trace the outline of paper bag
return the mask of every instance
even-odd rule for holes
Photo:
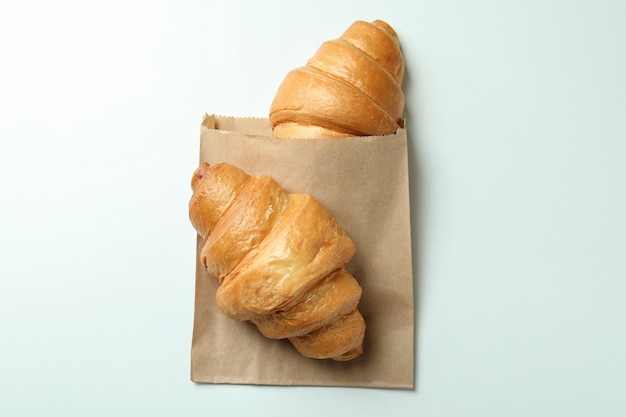
[[[214,298],[217,287],[217,280],[208,275],[199,261],[202,239],[198,237],[196,259],[196,285],[194,323],[191,356],[191,380],[198,383],[412,388],[414,383],[414,317],[407,150],[407,137],[404,128],[392,136],[337,139],[272,139],[269,121],[265,119],[221,117],[206,115],[201,126],[200,162],[216,163],[227,162],[239,167],[250,175],[270,175],[289,193],[309,193],[329,210],[356,244],[357,252],[346,268],[356,277],[363,289],[359,309],[365,320],[364,354],[353,360],[345,362],[312,359],[301,356],[287,340],[275,340],[264,338],[252,323],[230,320],[218,308]]]

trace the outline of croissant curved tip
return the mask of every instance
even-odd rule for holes
[[[192,177],[191,184],[192,190],[195,190],[199,181],[203,178],[206,172],[206,170],[211,166],[207,163],[203,161],[198,167],[194,172],[194,173]]]
[[[399,37],[398,36],[395,30],[386,22],[382,20],[378,19],[373,21],[372,20],[371,24],[378,27],[382,29],[386,32],[391,36],[397,39]]]

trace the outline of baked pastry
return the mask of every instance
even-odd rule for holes
[[[328,211],[309,194],[287,194],[270,176],[250,176],[239,168],[226,163],[211,165],[203,162],[194,172],[191,183],[193,193],[189,205],[189,214],[192,225],[204,241],[199,257],[207,272],[218,280],[219,284],[216,294],[217,305],[226,316],[238,321],[251,320],[265,337],[278,339],[287,338],[303,356],[320,359],[329,358],[342,361],[353,359],[361,354],[365,323],[357,307],[361,296],[361,287],[345,267],[355,253],[355,245]]]
[[[313,57],[304,66],[290,71],[279,87],[271,106],[269,116],[274,137],[309,138],[334,138],[393,134],[403,125],[404,97],[402,86],[404,71],[404,62],[397,35],[393,28],[384,21],[376,20],[372,22],[356,21],[337,39],[324,42]]]

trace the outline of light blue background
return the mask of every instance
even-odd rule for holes
[[[379,415],[462,416],[626,416],[626,305],[626,163],[626,1],[315,1],[125,1],[91,2],[61,0],[5,2],[0,7],[0,320],[0,414],[8,416],[60,415],[65,416],[202,416],[229,413],[260,416]],[[193,307],[195,234],[187,219],[190,176],[197,161],[199,125],[204,112],[241,116],[266,116],[277,86],[288,70],[305,62],[322,41],[338,36],[354,19],[386,19],[399,33],[405,57],[416,283],[416,389],[412,391],[200,385],[188,381]]]

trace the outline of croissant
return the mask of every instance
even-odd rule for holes
[[[271,105],[269,117],[274,137],[311,138],[338,138],[352,136],[386,135],[395,133],[403,124],[404,96],[402,89],[404,70],[404,60],[400,49],[398,37],[393,28],[383,21],[376,20],[372,22],[356,21],[337,39],[324,42],[313,57],[302,67],[290,71],[280,85]]]
[[[207,272],[216,278],[219,284],[215,297],[218,307],[226,316],[239,321],[251,320],[265,337],[277,339],[288,339],[301,354],[307,357],[320,359],[329,358],[340,361],[352,360],[363,352],[362,344],[365,330],[365,322],[357,307],[363,291],[357,281],[345,268],[355,252],[355,245],[339,224],[325,208],[311,196],[306,194],[288,194],[269,176],[250,176],[238,167],[225,163],[210,165],[203,162],[194,172],[191,183],[193,192],[189,205],[189,215],[192,225],[204,241],[199,257]]]

